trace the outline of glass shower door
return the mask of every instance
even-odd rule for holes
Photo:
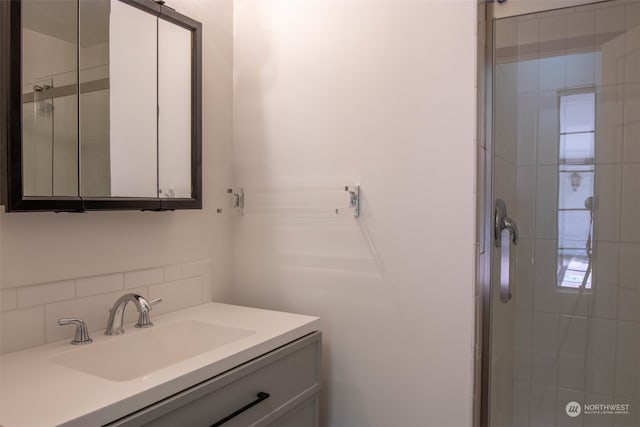
[[[488,410],[489,425],[522,427],[547,426],[640,426],[640,2],[619,0],[494,20],[493,107],[493,200],[503,199],[509,217],[518,225],[517,245],[508,230],[495,235],[492,251],[491,316],[491,350]]]

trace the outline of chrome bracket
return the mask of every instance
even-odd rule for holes
[[[232,208],[237,210],[241,216],[242,214],[243,216],[245,201],[245,194],[243,188],[240,188],[237,192],[232,189],[228,189],[227,192],[232,195]]]
[[[353,216],[358,218],[360,211],[360,188],[359,184],[354,186],[345,186],[345,191],[349,193],[349,206],[347,206],[353,210]]]

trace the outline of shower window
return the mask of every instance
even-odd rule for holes
[[[559,116],[560,130],[558,164],[558,237],[557,241],[558,265],[558,286],[562,288],[579,288],[590,289],[592,276],[591,265],[593,216],[592,212],[595,168],[595,117],[596,99],[594,89],[588,88],[561,92],[559,98]]]

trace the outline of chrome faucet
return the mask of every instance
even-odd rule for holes
[[[76,345],[82,345],[91,343],[93,341],[90,337],[86,323],[82,319],[68,318],[60,318],[57,323],[62,326],[72,324],[76,326],[75,334],[74,338],[71,342],[71,344]]]
[[[106,328],[105,335],[118,335],[124,333],[123,322],[124,324],[124,311],[128,302],[133,302],[139,314],[138,321],[134,326],[138,328],[144,328],[153,326],[149,316],[149,311],[151,311],[151,305],[156,304],[162,301],[162,299],[158,299],[149,301],[142,296],[137,294],[130,293],[122,296],[118,299],[110,310],[110,314]]]

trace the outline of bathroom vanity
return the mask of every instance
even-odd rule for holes
[[[321,337],[315,317],[214,303],[204,305],[154,318],[155,327],[144,329],[126,327],[123,335],[106,336],[99,331],[93,333],[94,343],[74,347],[66,340],[1,356],[0,425],[6,427],[63,425],[68,426],[106,425],[113,426],[250,426],[318,426],[318,395],[320,387]]]

